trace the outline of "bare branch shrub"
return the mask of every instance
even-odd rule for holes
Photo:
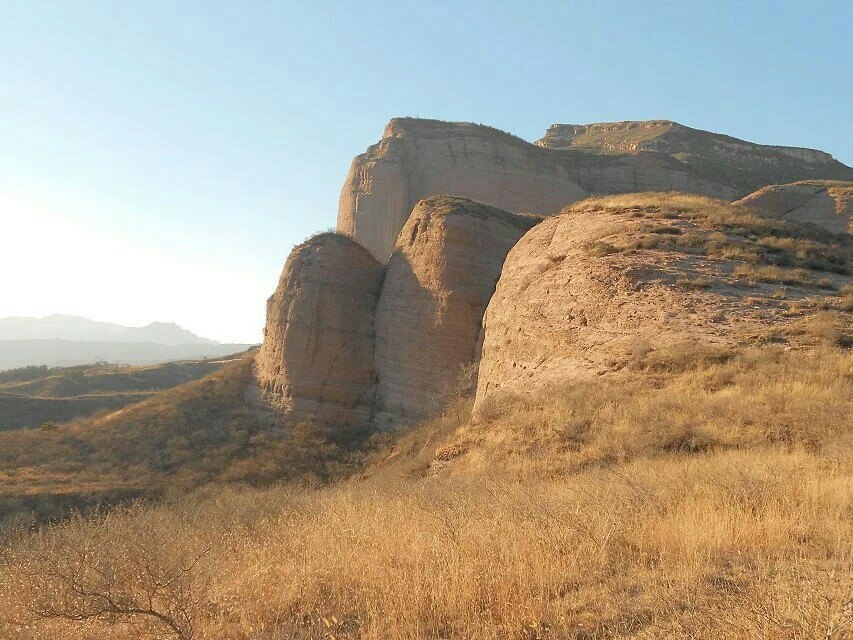
[[[97,621],[109,624],[129,623],[135,626],[140,633],[156,638],[169,636],[185,640],[191,640],[194,635],[194,621],[205,604],[208,585],[204,565],[212,550],[178,523],[179,514],[170,516],[161,511],[144,512],[141,505],[113,511],[104,516],[75,517],[10,545],[4,551],[3,559],[9,578],[8,590],[15,598],[17,605],[13,621],[17,625],[35,625],[55,619],[77,622]]]

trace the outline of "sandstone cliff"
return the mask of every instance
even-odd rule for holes
[[[791,184],[767,186],[734,203],[737,206],[749,207],[769,216],[802,222],[815,224],[835,233],[853,233],[853,182],[803,181]]]
[[[338,427],[355,426],[362,427],[371,421],[375,392],[373,316],[383,277],[383,267],[364,249],[349,238],[336,234],[321,234],[294,249],[287,260],[277,289],[268,302],[264,342],[256,358],[256,375],[262,391],[293,420],[316,420],[325,425]]]
[[[612,123],[589,125],[554,125],[536,145],[492,128],[473,124],[401,118],[389,122],[380,141],[354,160],[341,192],[337,228],[366,247],[380,261],[385,263],[414,204],[420,199],[439,194],[463,196],[513,212],[550,214],[588,195],[651,191],[680,191],[733,201],[764,185],[813,178],[853,180],[853,170],[820,151],[756,144],[663,121]]]
[[[403,118],[392,120],[387,126],[380,141],[354,160],[341,192],[337,228],[365,246],[380,261],[387,262],[395,242],[415,203],[428,196],[442,194],[462,196],[510,211],[548,214],[586,196],[586,191],[576,183],[561,156],[500,131],[480,125]]]
[[[729,186],[740,197],[765,185],[789,182],[811,178],[853,180],[853,169],[837,161],[828,153],[812,149],[758,144],[724,135],[691,128],[672,121],[656,120],[601,123],[582,125],[554,124],[536,144],[550,149],[572,149],[605,154],[661,154],[675,159],[708,180]],[[690,190],[721,198],[725,195]],[[591,190],[600,193],[605,190],[593,188]]]
[[[376,313],[376,354],[378,426],[382,427],[403,422],[413,422],[442,407],[442,401],[456,382],[462,367],[475,361],[483,313],[492,294],[507,252],[537,220],[531,217],[516,215],[462,198],[437,196],[419,202],[400,233],[388,266]]]
[[[787,339],[785,332],[799,321],[803,309],[820,305],[845,306],[834,293],[850,284],[853,261],[849,236],[838,241],[798,225],[791,227],[709,199],[683,195],[641,194],[589,200],[544,221],[527,233],[509,253],[484,319],[484,339],[476,400],[476,411],[503,398],[536,394],[549,387],[619,372],[650,350],[687,341],[724,345]],[[849,308],[844,321],[850,327]]]

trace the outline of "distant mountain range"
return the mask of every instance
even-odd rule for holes
[[[97,322],[83,317],[55,314],[43,318],[11,317],[0,319],[0,370],[31,365],[63,366],[101,362],[141,365],[152,364],[174,360],[221,356],[243,351],[253,345],[245,344],[224,344],[198,336],[174,323],[155,322],[143,327],[128,327],[111,323]]]

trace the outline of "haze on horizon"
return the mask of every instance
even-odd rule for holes
[[[544,2],[522,8],[483,2],[436,2],[426,6],[334,2],[318,7],[293,3],[155,2],[116,4],[104,2],[6,2],[0,27],[0,226],[2,230],[0,316],[70,314],[132,326],[172,321],[202,336],[225,342],[259,342],[266,299],[273,291],[289,248],[314,232],[334,226],[339,191],[352,157],[376,141],[390,117],[408,115],[486,123],[534,141],[551,123],[663,118],[761,143],[809,147],[826,151],[853,165],[853,132],[849,118],[853,87],[843,81],[853,61],[847,32],[853,19],[850,3],[661,3],[655,11],[634,3]]]

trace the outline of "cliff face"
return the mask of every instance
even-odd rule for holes
[[[433,195],[447,194],[465,197],[509,211],[548,214],[586,196],[586,192],[574,179],[561,156],[489,127],[470,124],[411,119],[394,119],[387,126],[380,142],[355,158],[341,192],[337,228],[367,248],[378,261],[387,262],[399,233],[417,201]]]
[[[371,421],[375,391],[375,376],[373,363],[374,337],[373,316],[383,277],[383,267],[364,249],[349,238],[334,234],[322,234],[295,248],[287,259],[278,287],[268,302],[264,342],[256,358],[256,374],[261,390],[293,420],[314,420],[335,427],[364,426]]]
[[[642,194],[589,200],[548,219],[529,231],[508,254],[495,292],[486,311],[475,411],[479,412],[490,403],[517,396],[532,396],[547,388],[623,371],[646,352],[684,342],[724,345],[759,343],[764,339],[783,340],[786,328],[796,324],[806,309],[830,302],[841,309],[841,301],[826,297],[851,282],[850,269],[853,260],[848,243],[824,244],[801,229],[785,240],[783,228],[770,230],[759,216],[729,224],[735,210],[723,203],[693,196]]]
[[[537,145],[482,125],[396,118],[389,123],[380,142],[355,159],[341,194],[337,228],[345,235],[323,234],[296,248],[286,264],[279,288],[269,302],[265,341],[256,361],[261,389],[295,419],[315,418],[327,424],[387,426],[416,421],[441,407],[462,366],[480,361],[477,404],[578,377],[600,375],[624,368],[638,344],[698,339],[724,343],[763,331],[769,318],[783,326],[788,316],[773,311],[781,284],[802,299],[818,280],[832,284],[850,270],[848,257],[821,245],[827,235],[803,243],[796,237],[779,244],[776,217],[812,222],[836,232],[849,229],[850,184],[809,182],[765,189],[741,201],[753,214],[709,198],[679,194],[624,195],[575,203],[589,193],[686,192],[732,200],[751,184],[777,175],[853,173],[823,152],[759,145],[662,121],[553,126]],[[793,267],[835,271],[817,280],[784,274]],[[535,219],[518,213],[554,214],[569,202],[570,208],[526,233]],[[725,220],[753,217],[755,230],[729,229]]]
[[[378,378],[377,403],[377,427],[418,420],[434,410],[439,410],[448,392],[457,381],[461,368],[474,362],[477,354],[483,313],[492,294],[507,252],[536,220],[460,198],[437,196],[419,202],[400,233],[388,266],[376,313],[376,370]]]
[[[633,121],[580,125],[554,124],[536,144],[549,149],[572,149],[601,154],[650,153],[661,154],[676,160],[706,179],[734,189],[733,197],[742,197],[748,193],[766,185],[813,178],[843,180],[853,180],[853,169],[837,161],[828,153],[812,149],[758,144],[728,136],[687,127],[674,122],[662,121]]]
[[[500,131],[480,125],[402,118],[389,122],[380,141],[354,160],[340,195],[337,229],[366,247],[378,261],[386,262],[415,202],[440,193],[465,197],[513,212],[551,214],[588,195],[651,191],[674,191],[699,194],[731,201],[766,185],[813,178],[853,180],[853,170],[820,151],[757,144],[664,121],[606,123],[587,125],[553,125],[535,145]]]
[[[286,262],[278,288],[268,303],[264,343],[256,358],[256,375],[261,389],[268,400],[283,409],[288,421],[313,420],[334,428],[386,428],[415,421],[442,407],[465,365],[475,364],[479,352],[482,318],[508,251],[539,218],[513,214],[459,197],[437,196],[418,202],[400,235],[386,270],[352,239],[336,234],[322,234],[295,248]]]
[[[773,185],[765,187],[733,204],[750,208],[772,217],[815,224],[835,233],[853,233],[853,182],[806,181],[785,185]]]

